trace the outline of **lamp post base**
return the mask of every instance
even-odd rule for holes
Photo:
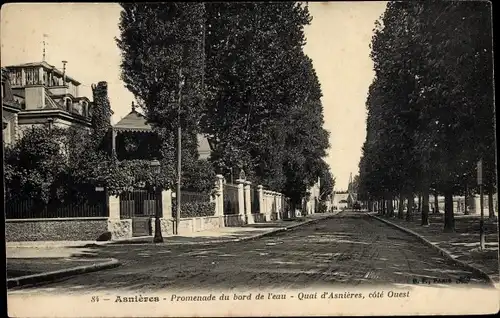
[[[153,243],[163,243],[164,241],[163,237],[160,236],[160,237],[155,236],[153,240]]]

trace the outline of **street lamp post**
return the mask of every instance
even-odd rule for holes
[[[182,150],[182,139],[181,116],[182,89],[184,85],[184,80],[182,72],[182,66],[179,70],[179,76],[180,80],[179,84],[178,107],[178,119],[177,117],[178,125],[178,134],[177,138],[178,142],[177,173],[177,189],[176,198],[177,202],[176,206],[177,208],[176,213],[175,232],[178,236],[179,232],[179,228],[181,209],[181,188]]]
[[[179,229],[181,210],[181,186],[182,152],[182,130],[181,113],[182,93],[182,89],[185,83],[184,79],[183,70],[183,64],[187,56],[187,50],[188,52],[187,44],[192,43],[198,42],[202,44],[204,49],[205,34],[203,28],[202,38],[191,38],[185,39],[181,41],[183,45],[181,66],[179,68],[179,77],[178,100],[178,107],[177,116],[178,130],[177,137],[178,141],[177,150],[178,154],[177,159],[177,187],[176,198],[177,204],[175,228],[175,234],[179,235]]]
[[[157,188],[156,184],[157,176],[160,172],[161,166],[160,168],[160,163],[159,161],[155,159],[150,162],[151,171],[153,172],[154,176],[154,180],[153,189],[155,197],[155,233],[153,241],[155,243],[162,243],[163,241],[161,226],[161,216],[162,218],[161,207],[158,198],[156,197],[157,193]]]

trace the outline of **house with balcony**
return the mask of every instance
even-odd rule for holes
[[[56,126],[63,127],[77,126],[84,127],[90,127],[91,121],[92,104],[88,97],[79,95],[80,82],[66,74],[66,61],[63,62],[63,69],[61,70],[44,61],[40,62],[28,63],[16,65],[11,65],[4,68],[11,89],[13,102],[20,107],[17,116],[17,136],[20,137],[24,129],[29,128],[34,125],[52,124]],[[5,80],[3,75],[2,82]]]

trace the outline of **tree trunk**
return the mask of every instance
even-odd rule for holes
[[[444,231],[447,232],[454,232],[455,230],[455,223],[453,211],[453,193],[451,189],[446,189],[445,193],[445,205],[444,226]]]
[[[389,217],[394,217],[394,212],[393,199],[392,194],[389,198],[388,203],[388,211]]]
[[[468,197],[469,191],[467,183],[465,186],[464,203],[464,214],[467,215],[469,214],[468,207],[468,201],[469,195]]]
[[[422,210],[421,211],[422,205],[422,196],[419,192],[418,197],[418,207],[417,209],[420,214]]]
[[[402,194],[399,195],[398,212],[398,217],[399,219],[403,219],[404,217],[404,210],[403,212],[404,204],[404,199]]]
[[[494,205],[493,198],[493,187],[491,186],[489,186],[488,197],[488,203],[489,217],[490,219],[494,219],[495,217]]]
[[[385,215],[386,213],[386,206],[384,198],[382,201],[381,199],[382,211],[382,215]]]
[[[438,191],[434,192],[434,214],[439,214],[439,209],[438,194],[437,192]]]
[[[409,194],[407,197],[407,206],[406,221],[411,221],[413,217],[412,216],[414,200],[413,194]]]
[[[427,186],[424,186],[421,198],[422,198],[421,215],[421,225],[424,226],[428,226],[429,224],[429,190]]]

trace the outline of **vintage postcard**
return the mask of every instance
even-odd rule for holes
[[[7,301],[9,317],[174,317],[438,315],[496,314],[500,305],[497,165],[493,65],[492,4],[488,1],[323,2],[8,3],[1,6],[1,60]]]

